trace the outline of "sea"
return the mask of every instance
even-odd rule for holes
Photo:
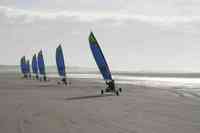
[[[191,73],[187,72],[154,72],[134,71],[112,71],[113,78],[117,84],[130,84],[139,86],[154,87],[162,89],[169,89],[169,88],[173,91],[178,95],[188,97],[200,99],[200,73],[196,73],[192,72]],[[74,67],[68,67],[67,70],[67,76],[70,78],[77,78],[96,79],[100,79],[97,81],[103,81],[102,77],[97,68]],[[0,74],[9,75],[15,74],[20,75],[20,70],[19,66],[0,65]],[[59,77],[58,74],[57,70],[55,66],[48,66],[46,70],[47,72],[47,77]]]

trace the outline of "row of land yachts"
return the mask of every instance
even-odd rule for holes
[[[109,69],[108,65],[101,49],[93,33],[94,32],[91,32],[88,39],[89,41],[90,48],[97,65],[102,76],[107,86],[106,88],[101,90],[101,94],[103,95],[105,93],[112,93],[117,95],[117,97],[122,90],[121,88],[116,89],[114,79],[113,81],[112,75]],[[32,68],[32,72],[34,76],[32,76],[34,78],[41,81],[47,81],[45,66],[42,50],[40,50],[38,54],[39,55],[34,54],[31,64],[32,67],[30,68],[30,63],[28,59],[27,61],[25,56],[22,57],[20,61],[20,65],[21,71],[24,77],[24,78],[28,79],[29,77],[31,79],[31,68]],[[59,45],[56,49],[56,62],[58,73],[61,78],[61,80],[64,85],[68,85],[69,83],[66,78],[66,70],[63,51],[61,45]]]

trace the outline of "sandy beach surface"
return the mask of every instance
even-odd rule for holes
[[[1,74],[0,79],[0,133],[200,133],[200,100],[193,98],[177,95],[172,89],[154,88],[130,85],[126,84],[120,85],[123,89],[122,95],[118,96],[108,95],[100,96],[100,89],[104,88],[105,84],[89,79],[71,79],[72,84],[69,86],[57,85],[57,81],[54,79],[46,83],[33,80],[28,80],[20,79],[20,77]]]

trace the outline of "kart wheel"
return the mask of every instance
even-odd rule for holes
[[[118,97],[119,95],[119,91],[117,91],[115,92]]]
[[[64,85],[67,86],[67,82],[63,82]]]
[[[101,95],[105,94],[104,93],[104,90],[101,90]]]

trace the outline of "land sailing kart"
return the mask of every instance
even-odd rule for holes
[[[105,81],[107,86],[106,88],[101,90],[101,94],[108,93],[113,93],[117,95],[118,96],[121,91],[122,93],[122,89],[121,88],[117,89],[116,89],[114,80],[112,79],[112,75],[109,69],[108,65],[101,49],[93,33],[91,31],[89,38],[90,49],[91,49],[93,56],[99,69],[101,74],[102,74],[103,78]]]

